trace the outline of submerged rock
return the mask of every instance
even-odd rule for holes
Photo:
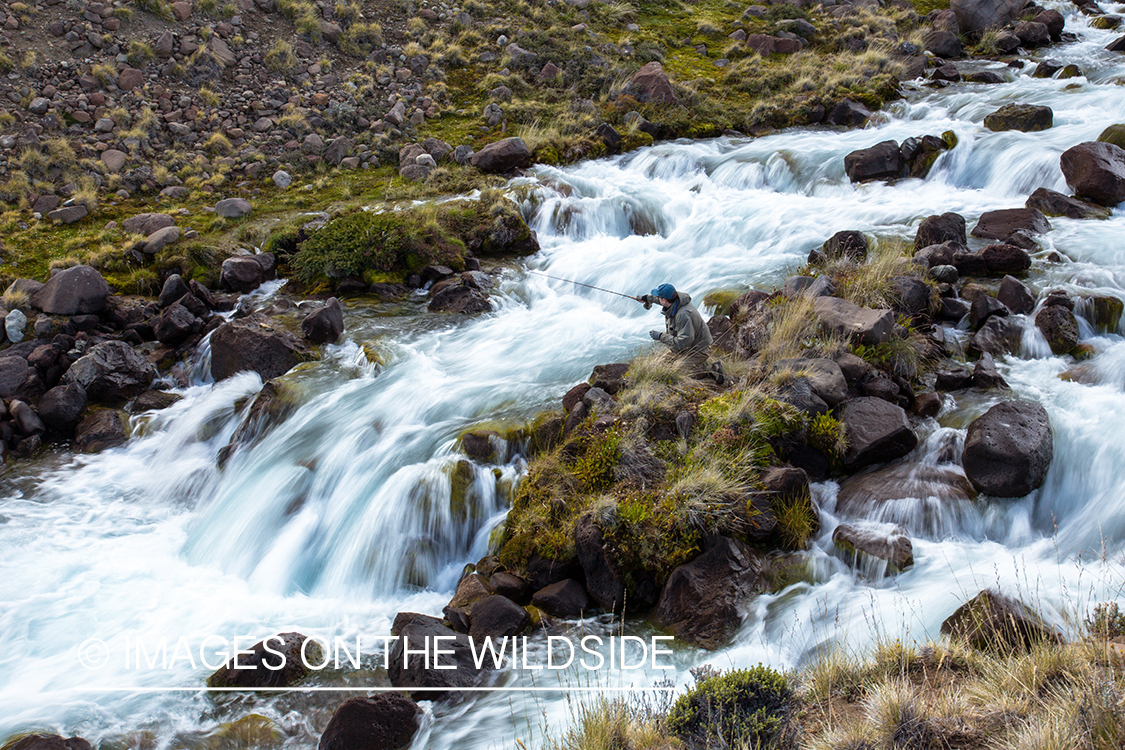
[[[889,533],[872,528],[848,524],[840,524],[833,532],[832,538],[835,546],[854,557],[857,567],[866,568],[864,558],[873,558],[887,562],[889,574],[900,572],[912,566],[914,561],[911,541],[905,535],[905,530],[900,527]]]

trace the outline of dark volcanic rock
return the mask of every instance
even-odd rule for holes
[[[844,402],[836,409],[835,416],[840,422],[849,442],[844,457],[845,466],[850,472],[872,464],[890,461],[908,454],[917,444],[917,437],[911,429],[905,412],[901,407],[876,397],[858,397]]]
[[[590,605],[589,598],[583,586],[578,582],[572,579],[565,579],[544,587],[536,592],[532,598],[532,604],[551,615],[565,619],[580,618]]]
[[[301,326],[304,337],[315,343],[335,343],[343,333],[344,329],[343,313],[341,303],[335,296],[328,299],[324,306],[310,313],[302,320]]]
[[[64,738],[58,735],[31,734],[21,738],[8,746],[8,750],[92,750],[91,744],[85,739],[78,737]]]
[[[1026,202],[1027,207],[1037,209],[1047,216],[1063,216],[1076,219],[1106,219],[1110,217],[1111,213],[1109,209],[1041,187],[1030,195]]]
[[[525,168],[530,165],[531,154],[526,144],[521,138],[511,137],[486,145],[472,157],[471,164],[482,171],[496,173],[508,172],[518,168]]]
[[[212,377],[217,381],[247,370],[258,372],[264,381],[280,376],[296,365],[311,358],[311,354],[306,345],[295,336],[287,332],[274,330],[265,316],[256,314],[249,317],[225,323],[213,332],[210,340],[212,353],[211,369]]]
[[[963,247],[967,245],[966,228],[965,218],[955,213],[950,212],[940,215],[931,215],[922,221],[917,231],[915,241],[915,248],[920,249],[950,241],[955,242]]]
[[[760,563],[749,546],[737,540],[718,536],[710,542],[710,547],[699,557],[673,570],[663,590],[655,614],[655,621],[662,627],[670,629],[677,638],[713,650],[725,645],[737,631],[742,622],[741,609],[746,599],[760,591],[762,587]]]
[[[999,403],[969,425],[962,456],[962,464],[968,478],[978,491],[1000,497],[1022,497],[1041,485],[1053,457],[1053,435],[1045,408],[1036,403],[1017,401]]]
[[[211,675],[206,682],[209,687],[264,688],[289,687],[305,677],[310,671],[304,664],[319,665],[323,660],[322,649],[316,641],[296,632],[289,632],[271,636],[255,644],[248,652],[237,655],[237,669],[234,657]]]
[[[76,383],[72,383],[65,385],[60,385],[49,390],[41,399],[38,405],[38,412],[49,431],[64,435],[70,435],[77,424],[86,405],[86,394],[82,386]]]
[[[1065,306],[1059,305],[1048,305],[1043,307],[1035,317],[1035,323],[1046,339],[1053,354],[1060,355],[1072,352],[1079,342],[1079,330],[1076,318],[1073,312]]]
[[[574,529],[576,553],[585,575],[587,592],[603,609],[613,612],[622,612],[625,600],[625,585],[621,571],[610,549],[608,549],[602,531],[594,521],[592,515],[586,514],[579,519]]]
[[[1020,104],[1006,104],[984,118],[984,126],[994,132],[1016,130],[1024,132],[1031,132],[1044,130],[1050,128],[1053,123],[1053,113],[1050,107]]]
[[[403,750],[409,746],[418,729],[423,710],[402,693],[390,692],[371,697],[354,697],[347,700],[337,708],[319,740],[318,750]]]
[[[978,650],[1009,652],[1014,648],[1029,649],[1042,643],[1062,643],[1062,638],[1057,631],[1045,623],[1039,615],[1026,607],[1023,603],[992,590],[984,590],[957,610],[941,624],[941,633],[965,641]]]
[[[892,179],[902,176],[903,170],[903,161],[898,145],[895,141],[888,140],[866,149],[862,149],[851,152],[845,158],[845,170],[851,182]]]
[[[98,409],[79,423],[75,429],[74,443],[80,452],[93,453],[122,444],[127,440],[128,436],[119,412],[114,409]]]
[[[472,608],[469,635],[474,638],[514,636],[523,631],[530,621],[530,616],[525,609],[503,595],[494,594],[475,603]]]
[[[89,400],[97,402],[110,402],[125,401],[138,395],[148,388],[157,375],[156,368],[129,345],[121,341],[107,341],[96,345],[70,367],[65,376],[66,383],[76,383],[84,389]]]
[[[979,253],[980,258],[984,261],[987,271],[992,274],[1007,274],[1018,273],[1028,270],[1031,266],[1031,259],[1029,254],[1023,249],[1010,244],[1001,243],[985,246]]]
[[[864,527],[850,524],[840,524],[833,532],[832,538],[834,545],[858,559],[864,556],[883,560],[888,563],[888,571],[893,573],[902,571],[912,566],[914,561],[911,542],[901,529],[896,533],[889,534]]]
[[[1033,234],[1041,234],[1050,230],[1051,226],[1044,215],[1036,208],[1017,208],[985,212],[980,218],[977,224],[972,231],[972,236],[980,238],[1003,240],[1007,238],[1017,231],[1024,230]]]
[[[492,674],[491,662],[486,658],[479,669],[474,664],[472,647],[467,636],[440,625],[419,618],[411,621],[402,628],[390,653],[388,675],[393,686],[410,690],[418,689],[418,695],[426,699],[441,699],[453,688],[481,686]],[[433,644],[436,637],[442,638],[441,649],[452,653],[442,653],[437,664],[425,657],[432,655]],[[434,666],[444,667],[437,670]]]
[[[1079,198],[1087,199],[1104,206],[1112,207],[1125,200],[1125,150],[1110,143],[1096,142],[1085,142],[1073,147],[1062,154],[1060,162],[1067,183]]]
[[[1024,283],[1009,275],[1003,278],[999,287],[996,298],[1014,314],[1030,314],[1035,308],[1035,298],[1029,289]]]
[[[479,292],[467,286],[455,284],[444,288],[437,292],[429,304],[428,309],[433,312],[444,312],[468,314],[473,314],[492,311],[491,302]]]
[[[984,325],[973,337],[970,342],[970,349],[979,352],[986,352],[995,356],[1009,354],[1019,349],[1022,327],[1010,317],[990,316]]]
[[[90,266],[80,265],[63,270],[52,277],[30,298],[32,306],[48,314],[57,315],[69,315],[99,313],[105,306],[109,291],[108,285],[99,272]]]

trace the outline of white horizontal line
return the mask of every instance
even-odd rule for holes
[[[538,686],[526,687],[400,687],[338,687],[324,686],[302,687],[225,687],[221,688],[203,687],[136,687],[82,687],[68,688],[67,692],[137,692],[146,693],[169,692],[377,692],[407,692],[411,693],[432,692],[626,692],[650,691],[659,692],[673,692],[675,687],[542,687]]]

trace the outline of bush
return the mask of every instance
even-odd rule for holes
[[[715,746],[764,748],[778,746],[788,723],[793,693],[787,678],[769,667],[760,665],[754,668],[738,670],[706,676],[676,701],[668,715],[667,727],[690,747],[702,748]]]

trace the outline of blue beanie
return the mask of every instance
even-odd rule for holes
[[[673,300],[676,294],[676,290],[672,284],[665,283],[652,290],[651,294],[654,296],[669,300]]]

